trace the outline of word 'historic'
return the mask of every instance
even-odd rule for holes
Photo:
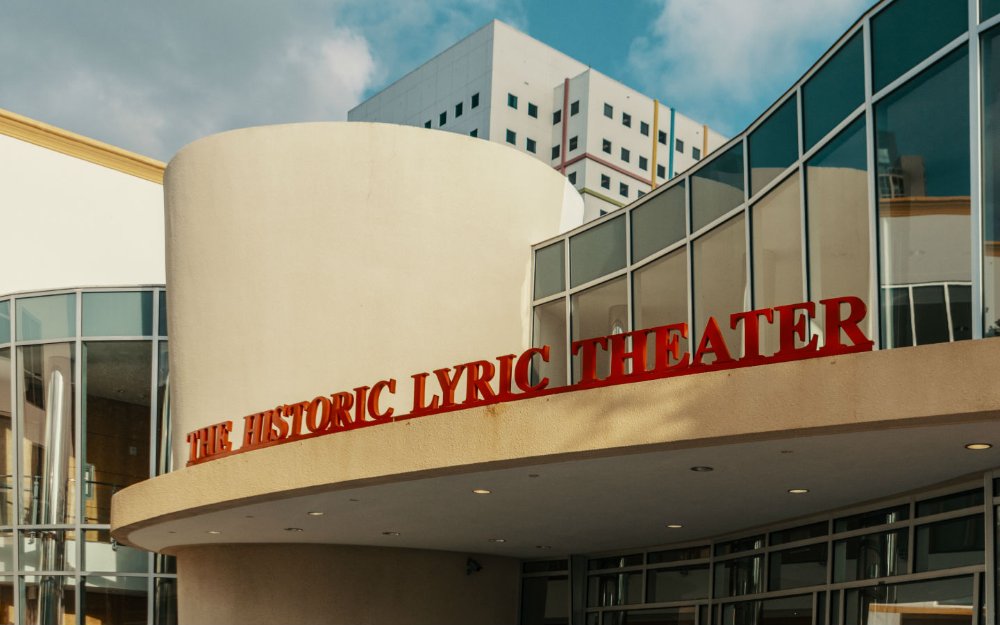
[[[550,362],[551,346],[532,347],[519,354],[501,355],[493,360],[479,360],[436,370],[412,375],[413,389],[410,412],[398,416],[388,397],[396,393],[397,379],[380,380],[372,384],[275,407],[243,417],[243,435],[238,448],[234,448],[233,421],[225,421],[188,433],[189,455],[188,465],[281,443],[458,409],[523,399],[540,395],[717,370],[872,350],[873,344],[860,327],[867,313],[865,303],[857,297],[839,297],[820,301],[823,311],[824,345],[810,332],[811,320],[816,319],[817,307],[813,301],[731,314],[728,328],[741,331],[742,355],[735,356],[715,318],[709,316],[693,354],[681,351],[681,340],[689,337],[688,323],[678,323],[571,342],[571,354],[579,360],[580,379],[569,386],[550,388],[547,376],[533,381],[531,373],[539,362]],[[778,349],[772,354],[762,354],[761,335],[765,324],[777,332]],[[598,363],[609,373],[602,377],[598,374]]]

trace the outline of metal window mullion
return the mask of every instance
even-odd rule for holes
[[[878,243],[879,233],[877,198],[878,189],[877,170],[877,162],[875,158],[875,124],[872,95],[872,66],[871,21],[869,17],[863,24],[862,35],[864,64],[866,137],[868,179],[869,223],[869,254],[871,262],[869,264],[869,294],[870,300],[869,313],[872,324],[871,338],[874,342],[873,348],[877,350],[883,348],[880,290],[878,286],[880,279],[880,251]]]
[[[955,342],[953,327],[953,322],[950,301],[950,297],[948,285],[946,281],[942,286],[944,293],[944,299],[946,311],[946,319],[949,338],[949,342]]]
[[[809,255],[806,195],[805,188],[804,141],[804,114],[802,92],[802,83],[800,82],[796,89],[797,115],[797,140],[798,158],[797,169],[799,180],[799,192],[800,226],[802,285],[803,301],[811,301],[811,288],[809,272]]]
[[[877,91],[872,93],[872,100],[877,102],[885,98],[917,76],[922,74],[924,70],[933,65],[967,43],[970,38],[968,30],[941,47],[922,61]]]
[[[750,194],[750,170],[748,140],[748,134],[742,140],[743,162],[744,204],[742,210],[745,222],[745,258],[746,286],[744,294],[744,310],[753,310],[755,297],[753,276],[752,231],[752,218],[750,212],[749,198]],[[745,347],[741,339],[741,353]]]
[[[9,301],[10,358],[10,378],[9,382],[11,403],[13,447],[13,482],[14,496],[12,500],[12,513],[11,517],[12,533],[12,563],[14,571],[13,582],[15,621],[20,623],[23,608],[21,594],[22,576],[17,573],[21,570],[20,557],[20,534],[19,529],[22,509],[21,505],[23,478],[21,474],[21,458],[22,454],[20,432],[21,428],[19,423],[21,411],[18,400],[18,364],[19,358],[15,332],[16,312],[16,298],[12,297]]]
[[[685,225],[686,233],[685,244],[687,284],[686,294],[687,298],[686,306],[689,338],[688,343],[688,352],[693,355],[696,347],[697,332],[694,321],[695,278],[693,256],[693,244],[694,240],[691,233],[693,224],[691,211],[692,207],[692,178],[688,177],[684,182],[685,204]]]
[[[992,502],[993,498],[993,477],[992,473],[985,473],[984,478],[984,522],[985,540],[984,544],[985,556],[985,576],[987,592],[985,597],[986,607],[986,623],[995,623],[997,591],[996,578],[997,565],[995,547],[996,543],[996,509]]]
[[[73,487],[73,497],[76,503],[74,524],[76,559],[76,571],[75,575],[76,589],[74,597],[76,619],[79,624],[83,622],[82,610],[83,606],[84,579],[80,571],[84,570],[83,547],[85,540],[81,527],[85,511],[85,503],[83,495],[83,466],[86,455],[82,444],[84,423],[83,406],[83,373],[84,359],[82,333],[83,290],[76,290],[76,330],[74,378],[75,382],[74,405],[76,430],[74,434],[75,458],[75,483]]]
[[[566,347],[565,352],[565,357],[566,377],[567,385],[572,385],[574,381],[573,376],[572,357],[572,317],[571,313],[572,297],[570,294],[570,273],[571,275],[570,237],[564,237],[564,286],[565,308],[564,312],[565,324],[564,334]]]
[[[967,57],[969,74],[969,138],[970,160],[970,199],[971,217],[970,222],[971,254],[971,306],[973,318],[972,329],[972,339],[979,339],[983,337],[985,324],[983,271],[984,255],[984,208],[982,204],[981,178],[982,174],[982,152],[981,148],[982,128],[981,91],[982,61],[980,53],[980,37],[977,32],[979,0],[968,0],[969,10],[969,36]]]
[[[917,345],[916,322],[915,303],[913,287],[911,284],[906,287],[907,291],[911,324],[911,345],[915,346]]]

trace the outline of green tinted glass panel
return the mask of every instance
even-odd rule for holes
[[[0,344],[10,342],[10,322],[9,301],[0,302]]]
[[[860,30],[803,85],[803,92],[804,149],[808,150],[835,127],[864,101],[864,56],[862,36]]]
[[[158,311],[158,330],[159,336],[167,336],[167,310],[166,291],[160,291],[158,296],[159,300]]]
[[[993,28],[982,36],[982,87],[983,129],[982,134],[983,218],[983,282],[984,336],[1000,336],[1000,178],[1000,28]],[[992,0],[996,5],[1000,6],[1000,0]]]
[[[916,506],[916,516],[921,517],[945,513],[966,508],[980,506],[983,504],[983,493],[982,488],[968,491],[952,494],[918,502]]]
[[[681,183],[657,195],[632,211],[631,227],[632,260],[636,262],[682,239],[685,235],[686,226],[685,213],[685,185]]]
[[[985,539],[983,514],[973,516],[949,520],[917,527],[915,537],[915,568],[916,572],[954,568],[983,564],[985,557]]]
[[[626,262],[625,235],[625,219],[622,215],[574,236],[570,240],[570,255],[571,285],[575,287],[622,268]]]
[[[97,292],[83,294],[83,335],[88,337],[99,336],[148,336],[152,334],[152,292]]]
[[[565,265],[564,244],[562,240],[556,243],[537,250],[535,254],[535,266],[534,271],[535,275],[534,294],[535,300],[560,292],[564,290],[564,277]]]
[[[744,196],[743,159],[743,145],[738,143],[691,176],[692,192],[692,230],[698,230],[741,204]]]
[[[750,175],[751,195],[756,194],[779,174],[790,166],[798,158],[797,107],[797,99],[793,96],[780,107],[750,135],[748,146],[750,165]]]
[[[75,294],[70,294],[17,299],[16,309],[17,339],[22,341],[55,339],[75,336]]]
[[[1000,0],[981,0],[980,21],[984,21],[992,17],[998,13],[1000,13]]]
[[[896,0],[872,19],[872,43],[874,92],[878,91],[968,29],[968,4],[960,0]]]

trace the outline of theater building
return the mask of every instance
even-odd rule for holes
[[[176,557],[180,623],[504,624],[877,625],[996,623],[998,505],[1000,501],[1000,415],[997,231],[1000,2],[899,0],[877,3],[794,85],[746,130],[690,169],[630,205],[582,226],[583,200],[557,170],[503,145],[421,128],[362,123],[305,124],[246,129],[207,137],[184,148],[168,165],[164,178],[173,470],[119,491],[111,502],[111,533],[121,545]]]

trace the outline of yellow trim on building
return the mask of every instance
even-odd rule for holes
[[[0,135],[4,135],[147,180],[162,184],[165,163],[35,120],[4,110],[0,108]]]
[[[650,183],[652,189],[656,188],[657,155],[658,119],[659,103],[657,99],[653,99],[653,104],[654,108],[653,115],[653,130],[651,134],[652,138],[651,174]]]
[[[610,197],[597,192],[585,187],[580,189],[580,193],[590,195],[597,198],[609,203],[613,204],[619,208],[623,207],[625,204],[614,199]]]

